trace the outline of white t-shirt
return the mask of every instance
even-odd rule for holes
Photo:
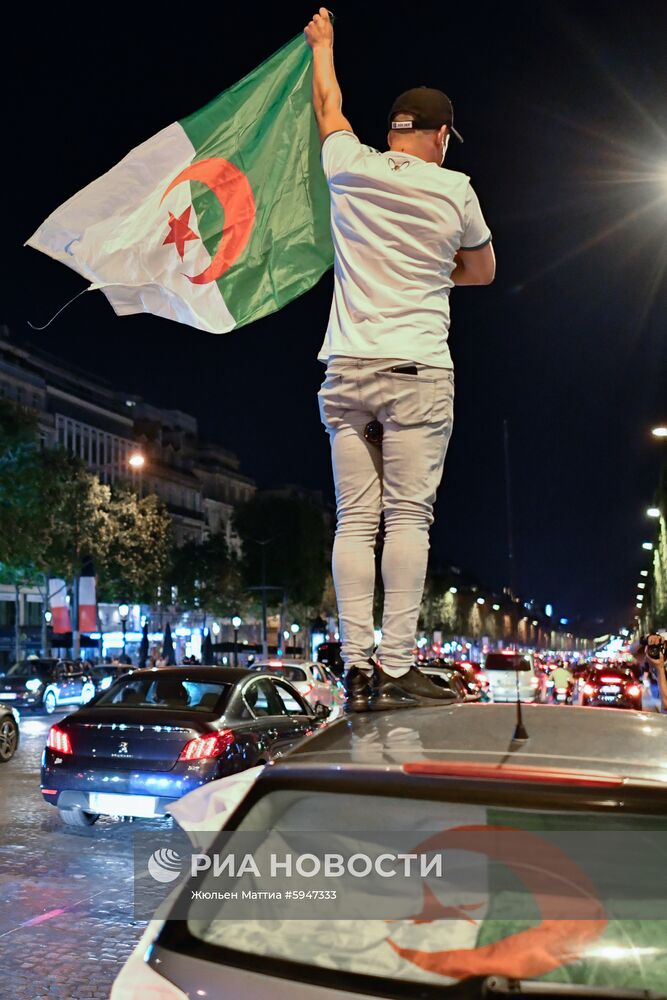
[[[447,341],[450,320],[449,295],[455,253],[460,249],[478,249],[492,240],[468,176],[425,161],[409,153],[381,152],[362,144],[350,130],[332,132],[322,144],[321,157],[331,196],[331,227],[335,253],[334,273],[335,287],[327,331],[318,358],[325,363],[331,356],[402,359],[443,368],[453,367]]]

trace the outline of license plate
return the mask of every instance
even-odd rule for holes
[[[108,815],[130,816],[148,818],[156,817],[156,798],[142,795],[129,795],[92,792],[89,797],[90,811]]]
[[[18,697],[16,692],[0,692],[0,701],[14,700]]]
[[[601,692],[612,694],[610,693],[618,694],[620,690],[619,686],[611,685],[607,685],[600,688]]]

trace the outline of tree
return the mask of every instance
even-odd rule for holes
[[[36,586],[40,588],[46,601],[47,550],[55,529],[55,513],[64,476],[59,454],[45,450],[40,446],[37,422],[33,413],[0,398],[0,581],[12,585],[15,590],[15,656],[18,661],[21,657],[20,609],[21,588]]]
[[[101,590],[110,600],[152,603],[158,587],[163,580],[172,548],[171,533],[171,520],[163,503],[154,494],[141,498],[129,489],[122,488],[112,492],[107,504],[110,532],[110,537],[98,564]]]
[[[97,573],[100,593],[111,600],[151,601],[163,576],[169,555],[171,520],[162,502],[155,495],[139,499],[131,490],[123,488],[113,491],[88,472],[74,459],[68,459],[69,473],[60,496],[55,520],[56,528],[47,550],[48,565],[60,575],[73,581],[72,617],[73,621],[73,655],[78,656],[78,585],[82,564],[91,561]]]
[[[243,543],[242,573],[247,586],[258,586],[265,579],[266,585],[284,588],[286,599],[291,603],[319,610],[326,579],[325,556],[325,527],[321,510],[310,500],[299,495],[279,496],[256,494],[253,498],[235,509],[234,526]]]
[[[62,455],[61,459],[65,466],[65,473],[53,515],[53,530],[46,551],[46,561],[51,570],[69,580],[79,576],[84,562],[91,561],[96,567],[104,564],[113,540],[115,526],[111,512],[111,489],[85,470],[80,462],[68,455]]]
[[[167,576],[169,585],[177,587],[179,604],[189,608],[200,609],[205,613],[228,615],[243,609],[246,603],[238,558],[230,551],[224,533],[216,533],[203,541],[190,540],[180,547],[173,550]]]
[[[53,453],[42,449],[39,442],[36,421],[31,413],[0,399],[0,561],[16,570],[22,566],[37,566],[53,530],[52,515],[63,477]]]

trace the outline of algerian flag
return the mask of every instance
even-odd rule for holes
[[[224,333],[273,312],[312,287],[334,261],[329,222],[329,195],[319,158],[319,139],[311,101],[312,53],[301,34],[197,113],[169,126],[130,152],[121,162],[59,207],[27,242],[82,274],[106,295],[118,315],[148,312],[215,333]]]

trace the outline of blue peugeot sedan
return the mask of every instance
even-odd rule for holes
[[[295,688],[283,678],[239,669],[195,666],[142,670],[123,676],[88,705],[51,727],[42,760],[41,787],[44,800],[57,807],[65,824],[80,827],[93,825],[101,814],[117,817],[163,817],[169,804],[206,782],[278,759],[306,736],[311,735],[328,713],[325,708],[312,709]]]

